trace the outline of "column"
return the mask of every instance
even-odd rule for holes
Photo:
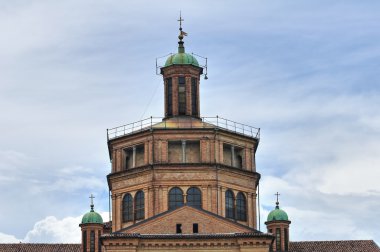
[[[257,221],[257,201],[256,203],[257,198],[257,194],[255,193],[254,192],[252,196],[253,212],[253,226],[256,230],[258,228]]]
[[[149,141],[146,141],[144,144],[144,165],[148,164],[149,162]]]
[[[219,141],[219,163],[224,163],[223,148],[223,142],[221,141]]]
[[[148,202],[148,217],[152,217],[154,214],[154,189],[152,187],[148,187],[148,194],[147,198],[149,199]]]
[[[116,231],[116,195],[114,194],[111,195],[112,201],[112,232]]]
[[[155,215],[159,213],[159,187],[157,186],[152,187],[154,188],[154,211],[153,215]]]
[[[224,187],[220,187],[221,201],[220,203],[221,207],[221,216],[225,217],[225,193],[226,189]]]
[[[116,171],[121,171],[122,169],[122,150],[120,149],[118,149],[116,153],[117,157],[116,155]]]
[[[216,141],[212,140],[210,142],[210,152],[209,150],[210,154],[210,158],[209,156],[210,160],[209,158],[210,163],[213,163],[214,162],[216,158],[215,151],[216,150],[215,147],[215,142]]]
[[[112,151],[112,161],[111,159],[112,167],[112,172],[116,172],[116,151]]]
[[[163,211],[167,211],[168,209],[168,186],[163,186],[165,187],[162,187],[163,196],[162,205],[163,205],[162,207]]]
[[[132,167],[135,167],[136,165],[136,146],[133,146],[133,150],[132,161]]]
[[[185,190],[183,190],[183,195],[184,203],[186,206],[187,202],[187,191]]]
[[[218,190],[217,186],[213,186],[211,189],[212,196],[211,199],[211,212],[218,214],[219,212],[219,200],[220,202]]]
[[[252,157],[251,156],[252,163],[252,171],[256,171],[256,166],[255,153],[253,149],[252,148],[252,153],[251,151]]]
[[[186,140],[182,140],[181,143],[182,141],[182,163],[186,163]]]
[[[212,211],[212,203],[211,205],[212,193],[211,186],[207,186],[207,206],[206,210],[209,211],[213,212]]]
[[[247,214],[248,214],[247,218],[248,224],[249,227],[253,228],[254,224],[254,208],[252,202],[253,204],[252,197],[253,197],[252,193],[247,193],[247,203],[248,209]]]
[[[158,188],[158,198],[159,196],[158,203],[158,209],[159,213],[163,212],[163,195],[162,188],[160,185]]]
[[[208,210],[207,206],[208,194],[207,186],[203,186],[201,187],[202,195],[202,208],[206,210]]]
[[[145,219],[149,218],[149,193],[148,188],[144,188],[143,190],[144,194],[144,217]]]
[[[235,147],[233,146],[231,146],[231,166],[236,166],[235,161]]]
[[[121,212],[122,214],[121,199],[121,194],[117,194],[116,197],[116,209],[115,213],[116,213],[115,219],[116,223],[116,230],[114,231],[120,230],[122,227],[122,219]]]

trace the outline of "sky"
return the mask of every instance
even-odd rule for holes
[[[275,193],[280,192],[280,207],[287,212],[291,221],[290,240],[323,240],[372,239],[380,244],[379,226],[376,220],[380,219],[380,94],[380,2],[375,0],[353,1],[302,0],[284,1],[203,1],[116,1],[87,0],[47,1],[0,1],[0,242],[47,242],[80,243],[80,217],[89,210],[89,194],[95,194],[95,209],[108,221],[108,190],[106,175],[111,171],[107,147],[106,129],[154,116],[163,116],[163,77],[156,74],[156,58],[177,51],[178,19],[180,9],[184,19],[183,28],[189,35],[184,39],[186,50],[208,58],[208,81],[201,80],[201,116],[219,116],[242,123],[261,128],[260,144],[256,154],[258,171],[262,177],[260,183],[260,229],[265,232],[264,218],[275,205]]]

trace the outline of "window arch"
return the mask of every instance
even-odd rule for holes
[[[235,219],[235,206],[234,202],[235,200],[233,192],[231,190],[227,190],[225,193],[225,212],[226,218],[230,218]]]
[[[124,195],[122,205],[122,210],[123,222],[133,221],[133,199],[131,195],[131,194],[128,193]]]
[[[144,192],[142,191],[138,191],[135,196],[135,220],[145,219],[144,218],[145,214],[144,203]]]
[[[248,220],[247,219],[246,203],[246,199],[243,193],[241,192],[240,191],[237,195],[236,204],[237,216],[237,220],[244,221]]]
[[[177,187],[173,187],[169,192],[169,210],[175,209],[180,207],[184,205],[183,191],[179,188]]]
[[[186,201],[189,206],[192,206],[198,208],[202,208],[202,203],[201,190],[196,187],[190,187],[187,191]]]

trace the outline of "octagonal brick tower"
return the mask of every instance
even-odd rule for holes
[[[161,118],[150,118],[108,130],[108,145],[112,168],[111,172],[107,177],[112,197],[112,232],[118,232],[149,218],[155,217],[165,212],[172,211],[186,205],[197,208],[249,228],[257,228],[256,201],[256,190],[260,176],[255,167],[255,155],[259,142],[259,129],[218,117],[210,118],[200,116],[200,105],[199,96],[200,78],[203,73],[203,68],[194,56],[185,52],[183,38],[185,34],[180,26],[178,52],[170,56],[161,70],[165,88],[165,115]],[[199,230],[197,223],[196,232],[205,233],[206,224],[199,223]],[[169,233],[176,232],[176,226],[167,228]]]

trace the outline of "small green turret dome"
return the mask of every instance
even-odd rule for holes
[[[99,214],[92,209],[92,210],[84,215],[82,219],[82,224],[92,224],[94,223],[99,224],[103,224],[103,220],[100,214]]]
[[[165,63],[165,67],[172,65],[193,65],[199,67],[199,64],[197,60],[193,55],[186,53],[177,53],[168,57]]]
[[[288,216],[286,212],[279,208],[278,203],[276,207],[276,208],[270,212],[267,218],[267,221],[288,221]]]
[[[91,193],[90,199],[91,197],[91,204],[90,206],[91,208],[90,212],[86,213],[82,218],[82,220],[81,224],[103,224],[103,220],[100,214],[94,211],[93,197],[94,198],[95,198]]]

